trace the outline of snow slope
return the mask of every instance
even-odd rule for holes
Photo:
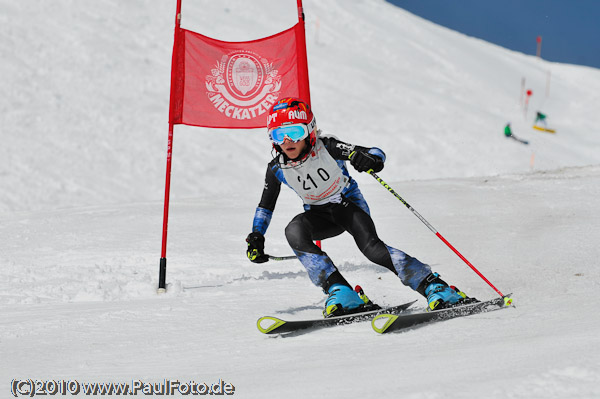
[[[596,111],[600,89],[600,71],[592,68],[550,63],[467,37],[414,16],[383,1],[327,2],[305,1],[307,36],[312,102],[321,130],[355,142],[381,146],[388,153],[388,165],[399,179],[477,176],[529,172],[534,154],[534,170],[600,163],[597,147],[600,140],[600,117]],[[25,0],[18,3],[2,0],[0,4],[0,51],[3,61],[0,67],[0,123],[3,139],[0,173],[6,185],[20,188],[0,193],[0,211],[38,210],[77,206],[163,199],[172,36],[175,1],[58,1]],[[263,130],[224,131],[176,126],[174,139],[173,198],[261,189],[256,177],[262,175],[269,145]],[[275,33],[296,23],[295,2],[229,0],[220,2],[183,1],[182,26],[224,40],[249,40]],[[531,130],[535,110],[543,110],[559,134],[551,136]],[[519,104],[522,77],[533,93],[526,120]],[[506,122],[512,121],[515,134],[531,141],[530,147],[507,141],[502,132]],[[550,98],[545,96],[547,72],[551,72]],[[225,176],[236,179],[236,186],[220,184]]]
[[[234,397],[435,398],[458,394],[465,398],[594,398],[600,396],[600,355],[598,351],[600,320],[592,301],[599,284],[600,192],[600,117],[597,112],[600,72],[591,68],[545,62],[443,29],[381,1],[305,1],[312,100],[320,128],[348,141],[382,147],[389,157],[382,176],[501,290],[514,293],[516,308],[432,325],[389,336],[378,336],[365,323],[286,338],[265,337],[256,331],[255,320],[264,313],[290,319],[319,315],[324,299],[320,290],[311,285],[300,263],[292,261],[253,265],[244,258],[244,242],[258,198],[269,153],[266,135],[260,130],[230,132],[178,126],[175,133],[167,295],[156,296],[162,215],[170,59],[175,2],[27,0],[18,3],[0,0],[0,127],[4,145],[1,149],[0,252],[4,274],[0,287],[0,397],[8,397],[12,378],[67,379],[83,382],[180,379],[211,383],[223,379],[236,387]],[[444,278],[479,299],[496,294],[397,201],[369,177],[355,174],[371,207],[381,239],[431,264]],[[184,1],[183,26],[223,40],[247,40],[275,33],[295,23],[295,2],[242,1],[200,2]],[[350,282],[361,284],[374,301],[391,305],[419,297],[388,272],[367,262],[346,234],[324,242],[327,251]],[[284,190],[267,237],[267,249],[274,254],[290,254],[282,229],[301,208],[296,195]],[[537,108],[547,113],[557,135],[538,133],[530,128]],[[521,77],[534,92],[526,119],[519,104]],[[531,141],[527,147],[503,137],[503,126],[510,120],[516,135]],[[547,73],[551,72],[550,95],[545,97]]]

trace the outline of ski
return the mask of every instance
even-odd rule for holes
[[[528,141],[517,137],[513,135],[511,135],[510,138],[514,139],[514,140],[523,144],[528,145],[529,143]]]
[[[542,127],[534,125],[533,128],[540,131],[551,133],[556,133],[556,130]]]
[[[373,318],[371,322],[373,330],[381,334],[404,329],[420,324],[436,321],[448,320],[448,319],[482,313],[500,309],[508,307],[512,305],[512,300],[510,294],[503,297],[485,301],[434,311],[426,312],[409,313],[404,315],[390,314],[383,313]]]
[[[342,325],[371,320],[374,317],[383,313],[390,314],[400,314],[416,302],[416,300],[400,305],[380,308],[375,310],[350,314],[346,315],[327,318],[300,320],[284,320],[271,316],[266,316],[262,317],[257,320],[257,326],[259,331],[265,334],[280,334],[291,333],[302,330],[309,329],[315,329]]]

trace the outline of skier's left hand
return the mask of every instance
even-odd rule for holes
[[[375,155],[360,151],[353,151],[349,157],[351,165],[359,172],[364,172],[368,171],[372,169],[374,172],[378,172],[382,170],[384,166],[383,160],[379,157]]]
[[[248,235],[246,239],[247,245],[247,256],[250,261],[254,263],[263,263],[269,261],[269,256],[264,254],[264,245],[265,239],[263,235],[257,232],[253,232]]]

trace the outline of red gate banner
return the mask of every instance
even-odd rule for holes
[[[171,123],[216,128],[258,128],[266,126],[267,114],[271,106],[281,97],[298,97],[310,102],[303,20],[291,28],[269,37],[247,42],[228,42],[216,40],[191,31],[179,28],[174,49],[174,74],[171,103]]]

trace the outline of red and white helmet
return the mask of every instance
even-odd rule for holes
[[[302,140],[307,140],[308,148],[312,148],[316,142],[317,134],[316,120],[308,104],[301,100],[296,98],[282,98],[275,103],[271,109],[268,118],[267,125],[269,137],[274,147],[277,151],[281,152],[279,145],[287,138],[295,142]]]

